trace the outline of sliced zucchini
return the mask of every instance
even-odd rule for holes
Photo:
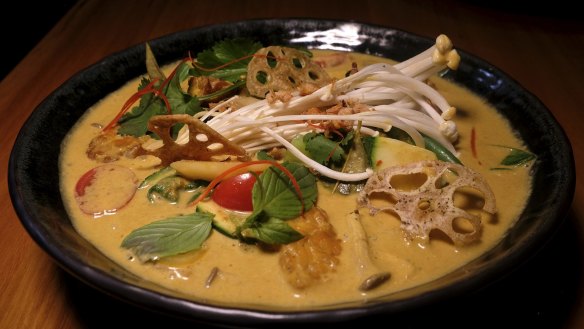
[[[371,157],[374,171],[378,171],[385,168],[426,160],[436,160],[436,155],[432,152],[423,148],[419,147],[394,139],[379,136],[374,139],[372,148]]]
[[[215,214],[215,215],[212,221],[212,224],[215,229],[224,235],[230,238],[237,239],[238,237],[238,231],[240,226],[245,220],[249,215],[249,213],[233,211],[221,207],[212,201],[207,201],[205,202],[201,202],[197,207],[199,211],[204,211],[209,212]]]

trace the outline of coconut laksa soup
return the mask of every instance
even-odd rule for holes
[[[60,163],[61,192],[75,229],[107,256],[140,277],[210,303],[295,310],[354,301],[365,301],[432,281],[473,260],[495,245],[518,217],[530,193],[530,167],[534,158],[501,115],[480,97],[439,77],[440,72],[457,69],[459,58],[449,39],[441,34],[433,47],[402,63],[364,54],[298,49],[261,44],[248,40],[224,40],[197,56],[160,68],[148,46],[145,73],[97,103],[82,117],[63,142]]]

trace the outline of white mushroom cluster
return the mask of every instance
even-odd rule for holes
[[[436,140],[454,154],[456,152],[452,144],[458,137],[456,125],[452,120],[456,110],[447,102],[443,96],[424,82],[431,76],[448,68],[456,69],[460,59],[449,38],[441,34],[436,40],[436,44],[425,51],[403,62],[393,65],[382,63],[374,64],[363,68],[358,72],[345,78],[333,82],[308,95],[301,96],[299,92],[293,92],[285,102],[263,100],[238,108],[231,107],[233,98],[220,104],[206,112],[199,113],[198,117],[222,135],[251,153],[264,149],[283,146],[308,166],[325,176],[342,181],[360,181],[371,176],[372,170],[361,173],[344,173],[330,169],[316,162],[305,155],[290,142],[296,136],[319,130],[308,123],[321,120],[340,120],[352,122],[355,129],[361,121],[361,134],[376,135],[378,130],[388,131],[394,126],[406,131],[418,146],[424,147],[422,133]],[[361,107],[366,106],[367,110],[352,114],[338,114],[333,116],[324,114],[304,114],[306,110],[314,107],[327,108],[340,103],[357,104]],[[182,138],[188,138],[188,133],[183,132],[177,142]]]

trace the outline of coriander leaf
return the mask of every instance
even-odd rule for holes
[[[532,153],[514,148],[509,148],[510,151],[508,155],[501,161],[500,165],[511,166],[519,166],[527,163],[535,159],[537,157]]]
[[[130,135],[138,137],[146,134],[148,130],[147,127],[150,117],[166,113],[166,108],[162,100],[150,93],[149,93],[142,96],[138,106],[133,107],[130,111],[126,112],[118,122],[119,126],[118,134],[125,135]],[[138,90],[142,90],[150,81],[145,78],[142,80]]]
[[[291,227],[284,221],[278,218],[270,217],[264,212],[253,214],[255,220],[252,226],[242,230],[241,235],[245,238],[253,238],[268,244],[287,244],[302,239],[303,235]]]
[[[198,98],[183,92],[181,86],[180,87],[181,82],[187,79],[189,75],[189,65],[183,62],[177,67],[175,75],[169,82],[164,91],[172,110],[172,114],[186,114],[193,115],[202,110]],[[182,125],[177,125],[172,128],[172,135],[176,137]]]
[[[210,71],[202,70],[195,68],[196,72],[201,75],[209,75],[232,82],[239,80],[247,73],[247,66],[250,61],[253,54],[263,46],[259,43],[248,39],[238,39],[224,40],[216,44],[210,49],[204,50],[197,55],[197,64],[205,68],[211,69],[219,67],[229,63],[228,66],[215,70]]]
[[[344,147],[349,147],[351,146],[356,134],[355,131],[356,130],[350,130],[343,138],[340,143],[341,146]]]
[[[306,145],[306,150],[309,154],[310,158],[324,165],[335,164],[340,165],[342,162],[346,155],[341,146],[337,143],[327,138],[322,134],[309,133],[305,135],[303,139]]]
[[[152,261],[161,258],[175,255],[198,249],[208,237],[211,231],[213,214],[206,212],[197,212],[193,214],[177,216],[154,222],[141,227],[131,232],[123,241],[121,247],[131,250],[142,261]]]
[[[266,160],[275,161],[273,157],[268,154],[265,150],[260,150],[256,155],[257,159],[260,160]]]
[[[302,204],[304,204],[304,211],[309,210],[315,202],[317,197],[316,177],[305,166],[295,163],[284,163],[283,166],[290,171],[295,178],[300,188],[302,196],[303,202],[299,200],[296,190],[287,175],[279,169],[273,166],[266,170],[259,176],[257,181],[252,190],[252,200],[254,212],[265,211],[268,216],[284,219],[289,219],[294,218],[300,215],[302,211]]]
[[[128,112],[119,121],[120,126],[118,133],[123,135],[142,136],[148,132],[148,122],[152,116],[167,114],[168,110],[163,100],[152,93],[141,96],[139,105]],[[164,88],[163,92],[168,100],[172,114],[188,114],[192,115],[202,110],[198,99],[183,92],[180,83],[189,77],[189,65],[183,62],[177,66],[175,75]],[[142,90],[150,81],[144,78],[138,90]],[[172,128],[172,132],[173,136],[177,136],[180,124]]]

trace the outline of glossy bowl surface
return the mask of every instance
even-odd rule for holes
[[[562,221],[572,201],[575,181],[574,161],[570,144],[562,129],[549,111],[539,100],[498,69],[471,55],[460,50],[462,60],[458,71],[447,73],[446,78],[464,86],[483,97],[502,113],[538,159],[533,171],[534,191],[518,221],[499,244],[485,255],[454,272],[433,282],[364,303],[351,303],[298,312],[207,304],[155,285],[130,273],[100,253],[74,230],[63,205],[59,190],[58,161],[61,141],[86,109],[133,78],[145,73],[143,45],[138,45],[108,57],[75,75],[56,90],[39,105],[22,128],[12,151],[9,166],[9,188],[14,207],[23,225],[35,241],[63,268],[81,280],[107,293],[137,305],[172,315],[195,320],[228,325],[254,325],[278,322],[322,322],[341,321],[374,314],[393,314],[427,305],[475,290],[503,276],[532,255],[548,240]],[[186,56],[190,52],[195,54],[222,39],[238,37],[254,38],[265,45],[276,44],[302,45],[311,48],[347,50],[380,55],[400,61],[408,58],[431,46],[434,41],[393,29],[350,22],[297,19],[283,20],[256,20],[203,27],[177,33],[149,42],[160,63],[168,63]]]

